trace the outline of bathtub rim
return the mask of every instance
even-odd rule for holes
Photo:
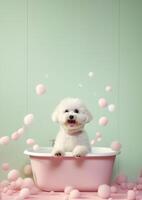
[[[90,156],[90,158],[97,157],[105,157],[116,156],[121,153],[119,152],[121,151],[115,151],[108,147],[93,147],[91,148],[93,152],[95,152],[96,149],[96,153],[88,153],[85,157],[89,158]],[[41,152],[41,150],[43,151],[47,150],[45,151],[51,151],[52,149],[52,147],[40,147],[39,150],[35,151],[31,148],[25,150],[24,153],[24,154],[29,156],[32,157],[43,157],[52,158],[50,157],[59,158],[50,154],[52,153],[46,152]],[[74,157],[71,152],[67,152],[66,155],[65,155],[61,157],[70,158],[74,158]]]

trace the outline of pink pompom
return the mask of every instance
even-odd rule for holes
[[[34,187],[34,183],[32,178],[26,178],[23,180],[23,184],[22,187],[25,188],[29,188],[29,189],[33,187]]]
[[[27,164],[24,168],[24,174],[27,175],[31,175],[32,173],[32,169],[30,164]]]
[[[35,140],[31,138],[30,138],[26,140],[26,143],[29,145],[34,145],[35,144]]]
[[[21,190],[19,194],[19,197],[26,198],[30,195],[30,190],[28,188],[25,188],[21,189]]]
[[[11,136],[11,139],[14,140],[18,140],[21,136],[18,132],[14,132]]]
[[[100,98],[98,102],[98,103],[101,108],[105,108],[107,106],[107,102],[106,99],[102,98]]]
[[[21,135],[23,135],[25,131],[24,127],[21,128],[16,131],[20,134],[19,135],[23,136]]]
[[[36,87],[36,93],[39,97],[40,96],[46,93],[47,89],[45,85],[41,84],[38,84]]]
[[[111,149],[115,151],[120,151],[121,147],[121,144],[117,141],[113,141],[111,144]]]
[[[105,87],[105,91],[108,92],[112,91],[112,86],[108,85]]]
[[[117,176],[115,182],[118,184],[126,183],[128,179],[128,177],[126,175],[122,174],[121,174]]]
[[[4,136],[0,138],[0,144],[5,145],[9,144],[10,140],[9,136]]]
[[[14,170],[11,170],[8,174],[8,180],[13,181],[17,180],[17,179],[20,175],[18,170],[12,169]]]
[[[132,200],[136,199],[136,195],[135,191],[131,190],[128,190],[127,194],[127,198],[128,200]]]
[[[107,117],[103,116],[105,117],[101,117],[99,120],[99,125],[104,126],[106,126],[107,125],[109,121],[108,121]]]
[[[10,167],[8,163],[3,163],[2,165],[2,169],[3,171],[7,171],[11,168]]]
[[[111,193],[111,190],[109,185],[103,184],[105,185],[100,185],[98,189],[98,196],[102,198],[109,198]]]
[[[117,189],[118,190],[116,186],[111,186],[110,189],[112,193],[117,193]]]
[[[39,145],[37,144],[36,143],[33,147],[34,152],[35,151],[38,151],[39,149]]]
[[[29,125],[32,124],[34,117],[34,115],[33,114],[29,114],[25,116],[24,119],[24,123],[25,125]]]
[[[71,191],[69,197],[69,199],[79,198],[80,197],[80,193],[79,190],[75,189]]]
[[[70,194],[70,193],[74,188],[71,186],[66,186],[64,190],[65,195],[66,194]]]

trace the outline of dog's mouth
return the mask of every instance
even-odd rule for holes
[[[72,119],[68,119],[67,121],[67,125],[68,124],[71,126],[73,126],[77,124],[76,120]]]

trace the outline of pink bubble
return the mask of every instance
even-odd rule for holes
[[[23,180],[23,184],[22,187],[25,188],[29,188],[29,189],[33,187],[34,187],[34,183],[32,178],[26,178]]]
[[[31,175],[32,173],[32,169],[30,164],[28,164],[24,167],[24,171],[25,175]]]
[[[142,184],[137,184],[136,188],[139,190],[142,190]]]
[[[35,151],[38,151],[39,149],[39,145],[37,144],[36,143],[33,147],[34,152]]]
[[[103,184],[105,185],[100,185],[98,189],[98,196],[102,198],[109,198],[111,193],[111,190],[109,185]]]
[[[80,193],[79,190],[75,189],[71,191],[69,197],[69,199],[73,199],[78,198],[80,197]]]
[[[11,168],[10,167],[8,163],[3,163],[2,166],[2,170],[7,171]]]
[[[29,114],[25,116],[24,119],[24,124],[27,125],[31,125],[33,121],[34,117],[34,115],[33,114]]]
[[[10,188],[11,190],[15,190],[16,188],[16,182],[14,181],[13,180],[10,184]]]
[[[121,147],[121,144],[117,141],[113,141],[111,144],[111,149],[115,151],[120,151]]]
[[[110,189],[112,193],[117,193],[117,187],[115,186],[111,186]]]
[[[102,98],[100,98],[98,102],[98,103],[101,108],[105,108],[107,106],[107,102],[106,99]]]
[[[17,180],[17,179],[20,175],[19,171],[14,169],[12,170],[8,173],[8,180],[13,181]]]
[[[17,189],[21,189],[24,181],[20,176],[16,181],[16,187]]]
[[[8,193],[6,194],[11,196],[14,192],[14,191],[9,189],[6,193]]]
[[[36,187],[32,187],[30,190],[30,194],[33,195],[35,195],[39,193],[41,191]]]
[[[28,188],[25,188],[21,189],[21,190],[19,194],[19,197],[26,198],[30,195],[30,190]]]
[[[36,93],[39,97],[40,96],[46,93],[47,89],[45,85],[41,84],[38,84],[36,87]]]
[[[100,132],[96,132],[96,137],[99,138],[97,137],[102,137],[102,134]]]
[[[7,180],[3,180],[2,182],[1,180],[0,186],[1,184],[1,188],[7,187],[9,185],[9,181]]]
[[[66,194],[70,194],[70,193],[74,188],[71,186],[66,186],[64,190],[65,195]]]
[[[99,121],[99,125],[104,126],[106,126],[107,125],[109,121],[108,121],[107,117],[104,116],[100,118]]]
[[[31,138],[30,138],[26,140],[26,143],[29,145],[34,145],[35,144],[35,140]]]
[[[18,132],[14,132],[11,136],[11,139],[14,140],[18,140],[21,136]]]
[[[105,87],[105,91],[108,92],[112,91],[112,86],[108,85]]]
[[[132,182],[128,182],[127,185],[127,189],[129,190],[133,189],[136,185],[136,184]]]
[[[4,136],[0,138],[0,144],[5,145],[9,144],[10,140],[9,136]]]
[[[127,188],[127,183],[126,182],[122,182],[121,184],[120,182],[121,189],[122,189],[126,190]]]
[[[134,200],[136,198],[136,194],[135,191],[131,190],[128,190],[127,195],[127,199],[130,200]]]

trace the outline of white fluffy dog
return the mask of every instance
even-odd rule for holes
[[[54,122],[58,122],[60,125],[60,130],[56,138],[52,153],[52,155],[59,156],[61,156],[65,154],[65,152],[72,152],[74,156],[78,157],[83,156],[90,152],[91,149],[88,137],[84,129],[85,124],[91,121],[92,117],[91,113],[88,110],[81,100],[77,98],[67,98],[62,100],[56,108],[53,114],[52,115],[52,119]]]

